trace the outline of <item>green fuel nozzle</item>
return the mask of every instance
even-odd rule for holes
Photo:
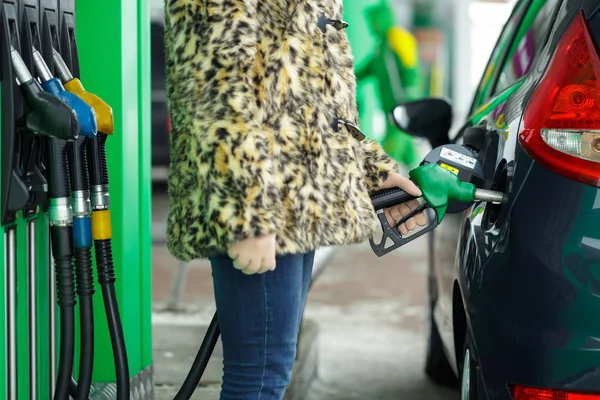
[[[464,203],[463,211],[476,201],[503,203],[507,202],[507,197],[503,192],[479,188],[473,183],[461,181],[460,177],[461,169],[466,169],[465,165],[469,165],[471,170],[476,171],[477,167],[476,158],[468,159],[469,155],[465,155],[461,158],[451,152],[455,151],[448,148],[442,149],[438,148],[433,151],[435,157],[427,156],[427,162],[409,172],[412,181],[420,188],[424,202],[405,216],[393,226],[390,225],[385,214],[384,209],[416,199],[417,198],[398,188],[387,189],[376,192],[371,197],[372,202],[383,230],[382,240],[377,244],[372,237],[370,241],[373,251],[380,257],[435,229],[443,220],[448,211],[449,205],[453,203]],[[429,209],[433,211],[434,216],[430,216],[429,226],[407,237],[403,237],[397,228],[416,215]],[[445,159],[439,154],[456,157],[454,164],[450,159]],[[390,247],[386,247],[389,238],[393,243]]]
[[[430,208],[435,209],[437,215],[438,223],[441,223],[445,215],[450,201],[455,201],[467,203],[472,203],[475,199],[475,185],[467,182],[461,182],[457,175],[443,168],[436,164],[426,164],[410,171],[409,176],[421,190],[424,198]]]

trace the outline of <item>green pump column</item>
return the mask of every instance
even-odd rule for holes
[[[370,53],[367,57],[356,60],[357,69],[356,74],[359,82],[374,79],[377,84],[376,96],[379,101],[380,109],[383,113],[384,138],[377,137],[382,143],[386,152],[400,163],[410,167],[418,161],[412,138],[399,130],[392,124],[387,115],[396,105],[403,101],[413,100],[424,96],[424,86],[416,40],[411,33],[399,27],[395,19],[393,8],[389,6],[387,0],[379,0],[373,4],[349,5],[355,11],[362,10],[362,20],[367,24],[367,29],[374,40],[368,44]],[[351,41],[352,46],[361,42],[362,37],[358,40]],[[353,32],[355,26],[351,26],[349,31]]]
[[[355,65],[360,65],[370,57],[372,50],[377,43],[371,29],[365,16],[365,11],[368,7],[378,3],[380,0],[344,0],[344,14],[343,19],[350,24],[346,30],[352,49],[353,55],[355,59]],[[357,82],[357,100],[359,105],[360,121],[360,127],[367,137],[376,140],[382,140],[385,135],[385,115],[382,110],[381,103],[377,95],[376,79],[371,78]]]
[[[106,148],[110,186],[113,254],[117,281],[116,286],[128,356],[133,398],[152,399],[151,281],[151,183],[150,76],[150,18],[148,0],[111,0],[93,1],[83,0],[76,3],[76,31],[82,82],[87,90],[98,95],[113,108],[115,131],[108,139]],[[112,391],[116,380],[110,339],[99,288],[94,300],[95,332],[94,393]]]

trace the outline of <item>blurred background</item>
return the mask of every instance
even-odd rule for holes
[[[300,364],[315,364],[304,380],[311,389],[306,398],[313,400],[382,399],[456,399],[458,394],[450,390],[434,387],[424,378],[423,365],[425,349],[426,299],[426,239],[381,259],[374,256],[368,244],[339,249],[321,249],[314,267],[319,275],[311,290],[305,317],[312,322],[304,327],[307,339],[301,341],[308,359],[298,360]],[[350,24],[347,31],[355,56],[361,129],[368,136],[381,142],[388,153],[407,167],[417,164],[428,150],[428,144],[403,135],[391,126],[386,115],[397,98],[408,100],[432,96],[449,98],[452,102],[456,121],[463,121],[471,105],[474,89],[479,82],[497,39],[514,5],[513,0],[344,0],[344,20]],[[169,119],[166,106],[163,31],[163,0],[152,0],[152,95],[153,269],[155,360],[158,399],[171,399],[189,368],[206,326],[214,311],[210,270],[206,262],[179,263],[168,254],[165,245],[166,218],[168,207],[166,192],[169,156]],[[220,376],[219,349],[196,398],[217,398]],[[396,54],[395,63],[384,70],[375,67],[386,45]],[[398,359],[404,360],[402,371],[398,370]]]

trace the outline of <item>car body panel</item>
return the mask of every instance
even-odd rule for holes
[[[531,24],[531,15],[537,15],[545,0],[519,1],[527,12],[518,15],[520,28],[508,27],[517,33],[499,41],[473,100],[472,115],[452,140],[460,145],[464,131],[473,126],[485,127],[489,135],[498,135],[500,144],[494,181],[504,187],[509,195],[509,201],[501,206],[477,203],[464,213],[448,215],[432,236],[431,272],[435,279],[434,319],[453,369],[457,372],[462,350],[462,338],[468,328],[487,400],[510,399],[507,383],[580,391],[600,392],[600,303],[600,193],[598,189],[562,177],[534,162],[518,143],[521,121],[529,97],[545,71],[557,43],[575,15],[581,10],[590,18],[600,7],[597,2],[585,0],[556,0],[560,7],[553,10],[552,28],[536,41],[542,45],[532,50],[530,46],[531,36],[525,24]],[[491,93],[501,80],[500,71],[504,62],[512,62],[512,84],[496,96]],[[596,41],[600,38],[600,13],[592,30],[597,30]],[[522,60],[533,60],[524,69]],[[454,322],[465,320],[466,327]]]

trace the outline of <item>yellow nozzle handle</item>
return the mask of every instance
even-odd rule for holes
[[[109,105],[97,96],[84,90],[81,81],[77,78],[75,78],[64,84],[66,90],[77,95],[89,105],[95,111],[98,125],[98,131],[111,136],[114,132],[114,121],[112,109]]]

